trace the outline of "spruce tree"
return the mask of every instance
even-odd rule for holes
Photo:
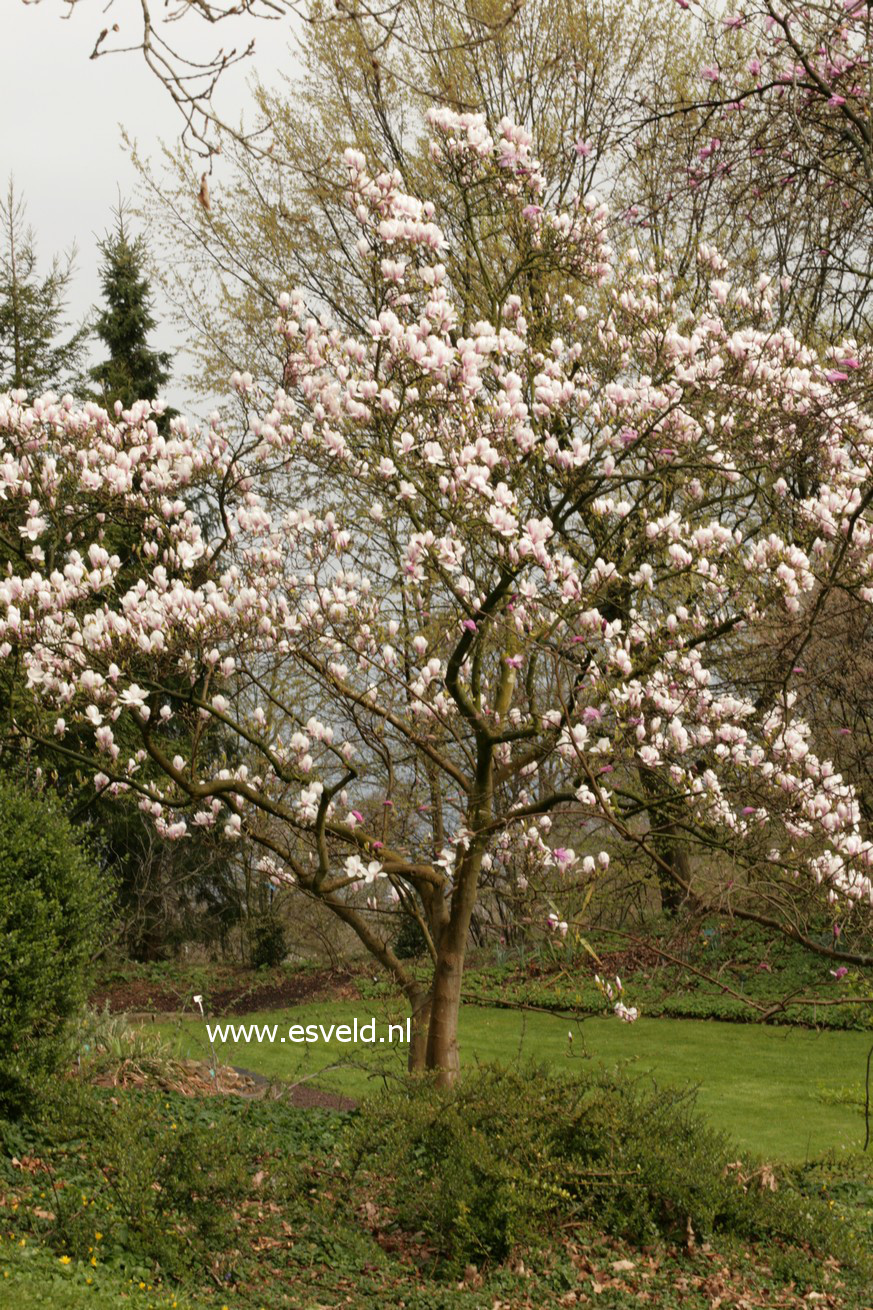
[[[87,327],[81,326],[70,333],[66,312],[67,293],[74,269],[75,249],[62,260],[55,255],[46,274],[39,273],[34,232],[27,222],[24,202],[16,195],[11,177],[5,198],[0,198],[0,391],[23,388],[32,398],[49,390],[61,393],[80,391],[82,359],[88,334]]]
[[[151,350],[148,344],[148,335],[157,325],[151,312],[152,294],[146,271],[147,249],[142,236],[132,237],[128,229],[124,205],[115,211],[116,227],[98,244],[102,257],[100,275],[105,307],[98,313],[95,324],[96,333],[108,351],[108,358],[90,370],[90,376],[99,388],[97,399],[107,407],[119,400],[125,408],[140,399],[155,400],[169,379],[171,355],[167,352]]]

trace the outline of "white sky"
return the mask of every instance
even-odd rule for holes
[[[105,0],[82,0],[70,20],[61,18],[67,7],[59,0],[26,5],[20,0],[0,0],[0,183],[4,192],[10,172],[27,206],[27,219],[35,231],[40,267],[45,267],[53,255],[77,244],[76,277],[71,289],[70,312],[79,321],[99,299],[96,242],[110,226],[120,187],[122,196],[133,198],[137,177],[121,143],[120,125],[124,125],[145,156],[156,152],[160,140],[174,141],[182,131],[182,118],[137,51],[89,61],[95,38],[108,21],[132,20],[138,7],[125,0],[106,11]],[[236,122],[248,103],[246,82],[255,67],[265,81],[281,66],[289,65],[287,25],[249,19],[231,20],[215,29],[192,19],[174,25],[173,37],[191,36],[186,47],[204,59],[221,46],[242,45],[253,35],[258,43],[254,57],[224,74],[218,90],[218,107],[225,117]],[[179,344],[172,324],[163,323],[154,336],[154,346],[174,350]],[[167,395],[178,406],[184,398],[171,387]]]

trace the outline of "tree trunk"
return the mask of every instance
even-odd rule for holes
[[[460,1067],[457,1032],[467,940],[472,914],[476,900],[481,853],[477,851],[458,872],[458,879],[452,897],[448,921],[443,928],[436,943],[437,957],[431,993],[431,1009],[426,1052],[426,1068],[436,1072],[438,1085],[449,1086],[456,1081]]]
[[[651,845],[657,856],[656,870],[662,911],[671,916],[675,915],[688,895],[691,881],[691,864],[680,830],[671,820],[669,791],[666,796],[658,785],[661,780],[653,769],[641,768],[639,774],[645,792],[654,803],[653,812],[650,816],[650,835]]]
[[[464,952],[449,951],[440,953],[435,972],[426,1053],[427,1068],[436,1072],[438,1086],[448,1086],[456,1081],[460,1068],[460,1063],[457,1033],[460,1006],[464,956]]]
[[[427,1067],[427,1044],[432,1006],[432,995],[430,991],[416,990],[409,995],[411,1011],[411,1038],[408,1054],[408,1073],[413,1074],[423,1073]]]
[[[688,883],[690,879],[690,863],[687,853],[677,841],[671,839],[666,832],[657,842],[658,854],[682,882]],[[660,865],[657,870],[662,912],[672,917],[678,912],[686,896],[681,884]]]

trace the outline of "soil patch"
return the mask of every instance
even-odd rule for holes
[[[319,1088],[308,1082],[290,1085],[278,1084],[253,1071],[234,1066],[230,1072],[243,1081],[253,1085],[263,1095],[269,1087],[274,1098],[287,1100],[297,1108],[317,1108],[335,1111],[350,1111],[357,1108],[359,1102],[346,1096]]]
[[[360,1000],[355,973],[347,969],[306,970],[297,973],[273,972],[266,976],[240,969],[237,973],[224,969],[208,989],[200,982],[193,990],[168,980],[137,977],[108,981],[94,990],[90,1001],[98,1010],[108,1006],[111,1013],[176,1013],[196,1010],[192,999],[193,991],[203,994],[206,1010],[213,1016],[233,1015],[281,1009],[307,1002],[322,1000]]]
[[[301,1085],[288,1089],[285,1095],[296,1108],[318,1108],[341,1112],[351,1111],[357,1108],[358,1102],[347,1097],[307,1085]]]
[[[298,1109],[316,1108],[345,1113],[357,1108],[358,1102],[346,1096],[317,1087],[308,1081],[294,1085],[279,1083],[256,1072],[235,1066],[221,1065],[216,1074],[206,1062],[189,1059],[162,1061],[158,1067],[146,1068],[129,1058],[110,1068],[94,1074],[89,1079],[94,1085],[112,1089],[157,1088],[191,1097],[234,1095],[249,1099],[269,1097],[288,1101]]]

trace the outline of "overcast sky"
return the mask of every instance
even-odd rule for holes
[[[155,152],[160,138],[171,142],[180,135],[182,118],[136,52],[89,61],[96,37],[106,22],[134,14],[129,0],[118,3],[104,17],[105,0],[82,2],[68,21],[61,18],[67,7],[59,0],[26,6],[21,0],[0,0],[0,177],[4,192],[10,172],[27,205],[28,219],[35,232],[41,267],[75,242],[78,252],[70,309],[80,319],[99,298],[96,241],[111,225],[120,186],[122,195],[132,198],[137,178],[121,143],[120,124],[135,138],[143,155]],[[241,18],[212,30],[196,20],[187,20],[188,49],[203,58],[212,55],[219,44],[236,45],[255,35],[258,47],[254,59],[228,72],[220,83],[219,106],[224,116],[236,122],[248,103],[246,82],[254,66],[266,81],[279,66],[289,66],[287,25]],[[174,350],[179,343],[172,325],[162,324],[154,345]],[[175,25],[181,40],[187,35],[185,26]],[[177,405],[181,398],[176,391],[169,396]]]

